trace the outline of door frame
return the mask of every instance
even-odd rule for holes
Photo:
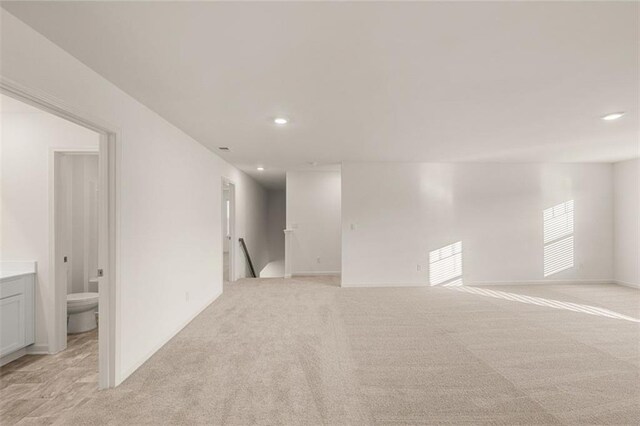
[[[117,200],[118,194],[116,190],[119,180],[117,161],[118,145],[121,138],[121,133],[118,127],[105,122],[77,109],[42,91],[25,87],[0,75],[0,93],[16,99],[98,133],[100,137],[98,152],[99,158],[99,197],[98,201],[99,221],[99,268],[103,269],[103,275],[99,280],[99,359],[98,364],[100,389],[115,387],[120,349],[117,345],[118,313],[119,309],[117,296],[119,292],[119,282],[116,269],[118,236]],[[49,334],[49,352],[53,354],[66,346],[66,288],[63,294],[55,287],[54,304],[55,331]],[[55,263],[52,258],[55,246],[55,234],[50,241],[49,259],[51,264],[50,278],[55,284]],[[49,231],[51,237],[55,230],[55,221],[51,222],[53,217],[54,205],[52,187],[50,186],[49,197],[50,220]],[[51,162],[55,158],[55,154],[51,152]],[[50,163],[50,178],[53,171]],[[49,181],[50,185],[56,182]]]
[[[225,224],[225,218],[226,212],[223,195],[226,184],[229,189],[229,232],[230,236],[229,247],[229,278],[228,282],[233,282],[237,279],[235,266],[236,262],[237,248],[235,219],[236,215],[236,184],[230,179],[222,176],[221,183],[220,202],[221,208],[222,222],[221,233],[222,237],[220,243],[221,243],[222,263],[223,266],[221,276],[222,282],[224,282],[224,239],[226,235]]]

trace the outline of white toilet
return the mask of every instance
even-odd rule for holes
[[[95,310],[98,306],[99,297],[99,293],[95,292],[88,292],[86,293],[72,293],[67,295],[67,312],[68,316],[67,333],[70,334],[81,333],[95,329],[97,325]]]

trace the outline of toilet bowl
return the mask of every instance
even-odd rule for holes
[[[68,316],[67,331],[68,334],[81,333],[97,328],[97,323],[95,313],[95,309],[98,307],[99,295],[98,293],[89,292],[87,293],[72,293],[67,295],[67,312]]]

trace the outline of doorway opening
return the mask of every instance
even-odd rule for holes
[[[34,316],[24,320],[33,322],[34,339],[26,344],[20,356],[47,355],[9,363],[3,369],[42,361],[49,368],[57,368],[57,359],[63,365],[69,353],[76,353],[84,359],[73,366],[87,368],[85,387],[95,382],[95,389],[113,387],[116,383],[115,360],[115,212],[115,154],[116,133],[93,119],[85,119],[83,114],[45,95],[20,86],[5,79],[0,79],[0,99],[2,106],[2,251],[0,258],[3,264],[30,263],[34,265]]]
[[[97,338],[99,294],[98,229],[98,178],[99,154],[97,150],[75,151],[54,149],[54,232],[55,244],[53,257],[55,263],[56,277],[55,286],[66,288],[66,320],[62,326],[66,330],[65,334],[69,336],[93,331]],[[70,337],[66,338],[69,345]]]
[[[223,285],[235,281],[236,277],[234,268],[236,255],[235,220],[235,184],[226,178],[222,178],[222,201],[221,206],[222,228],[221,232],[222,238],[222,263],[223,267],[222,275]]]

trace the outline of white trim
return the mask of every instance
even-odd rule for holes
[[[487,281],[465,282],[463,286],[480,286],[525,285],[558,285],[581,284],[611,284],[612,280],[603,279],[599,280],[588,279],[574,279],[572,280],[547,280],[507,281]]]
[[[155,346],[129,368],[126,372],[122,372],[118,380],[118,384],[122,383],[123,378],[127,378],[154,355],[158,351],[186,327],[190,323],[214,302],[222,295],[222,288],[216,294],[197,311],[185,321],[166,336],[160,343]]]
[[[120,212],[118,207],[120,203],[120,194],[118,190],[120,183],[119,165],[121,161],[118,145],[123,133],[117,132],[103,134],[100,139],[100,151],[108,154],[99,158],[99,187],[107,185],[108,189],[107,193],[99,197],[99,210],[103,209],[102,204],[106,204],[107,218],[99,223],[99,228],[105,232],[108,238],[99,239],[99,244],[104,244],[106,249],[98,251],[107,257],[104,261],[105,275],[102,279],[103,283],[98,285],[106,286],[107,291],[99,291],[100,295],[99,306],[103,307],[99,315],[99,353],[100,387],[105,388],[118,386],[116,379],[120,370],[121,360],[120,335],[120,270],[118,266],[120,262]],[[104,263],[103,259],[99,259],[100,264]]]
[[[33,344],[35,345],[31,345],[26,348],[27,354],[39,355],[40,354],[52,354],[49,350],[49,349],[48,345],[40,344]]]
[[[291,274],[291,277],[295,277],[314,276],[340,276],[341,272],[339,271],[314,271],[312,272],[296,272]]]
[[[535,285],[573,285],[580,284],[584,285],[613,284],[636,289],[640,289],[640,285],[632,283],[616,280],[593,280],[578,279],[574,280],[540,280],[518,281],[488,281],[465,283],[464,286],[472,287],[493,286],[512,286]],[[431,286],[426,283],[350,283],[346,284],[344,282],[341,286],[347,288],[359,288],[376,287],[380,288],[411,287],[443,287],[439,285]],[[294,276],[315,275],[329,275],[322,273],[307,273],[303,274],[294,274]]]
[[[223,192],[225,183],[229,185],[229,204],[230,208],[229,219],[229,233],[230,237],[229,246],[229,257],[228,261],[229,273],[228,282],[235,282],[238,278],[236,265],[236,259],[238,251],[236,233],[236,211],[236,186],[235,181],[227,177],[223,176],[221,180],[221,184],[220,195],[221,205],[223,205]],[[221,219],[222,227],[222,239],[226,238],[224,229],[225,219],[224,213]],[[224,259],[220,259],[223,265],[221,277],[221,282],[224,282]],[[222,247],[221,248],[224,257],[224,241],[221,240]]]
[[[116,134],[120,133],[118,127],[98,118],[85,113],[42,91],[36,89],[28,88],[12,80],[0,75],[0,92],[37,108],[51,113],[57,116],[99,133],[107,134],[111,133]]]
[[[350,288],[391,288],[414,287],[431,287],[428,283],[424,282],[414,283],[346,283],[342,282],[341,287]]]
[[[640,289],[640,284],[627,282],[618,280],[613,280],[612,283],[618,285],[636,289]]]
[[[285,242],[285,259],[284,278],[292,278],[292,271],[291,273],[292,263],[291,257],[292,255],[292,241],[291,241],[294,230],[288,228],[283,230],[284,234]]]
[[[101,135],[99,147],[100,169],[100,211],[109,212],[100,219],[100,233],[107,237],[100,240],[100,266],[104,271],[104,275],[101,279],[99,307],[100,312],[99,347],[99,388],[115,387],[116,383],[116,372],[119,367],[120,349],[118,345],[119,329],[118,315],[119,305],[118,295],[119,279],[118,260],[119,252],[119,211],[115,208],[120,193],[116,190],[120,180],[117,166],[120,162],[118,144],[121,139],[121,132],[118,127],[96,118],[67,104],[43,91],[26,87],[3,76],[0,76],[0,92],[86,128],[97,132]],[[60,318],[60,312],[55,312],[56,318]],[[64,302],[66,312],[66,296]]]

